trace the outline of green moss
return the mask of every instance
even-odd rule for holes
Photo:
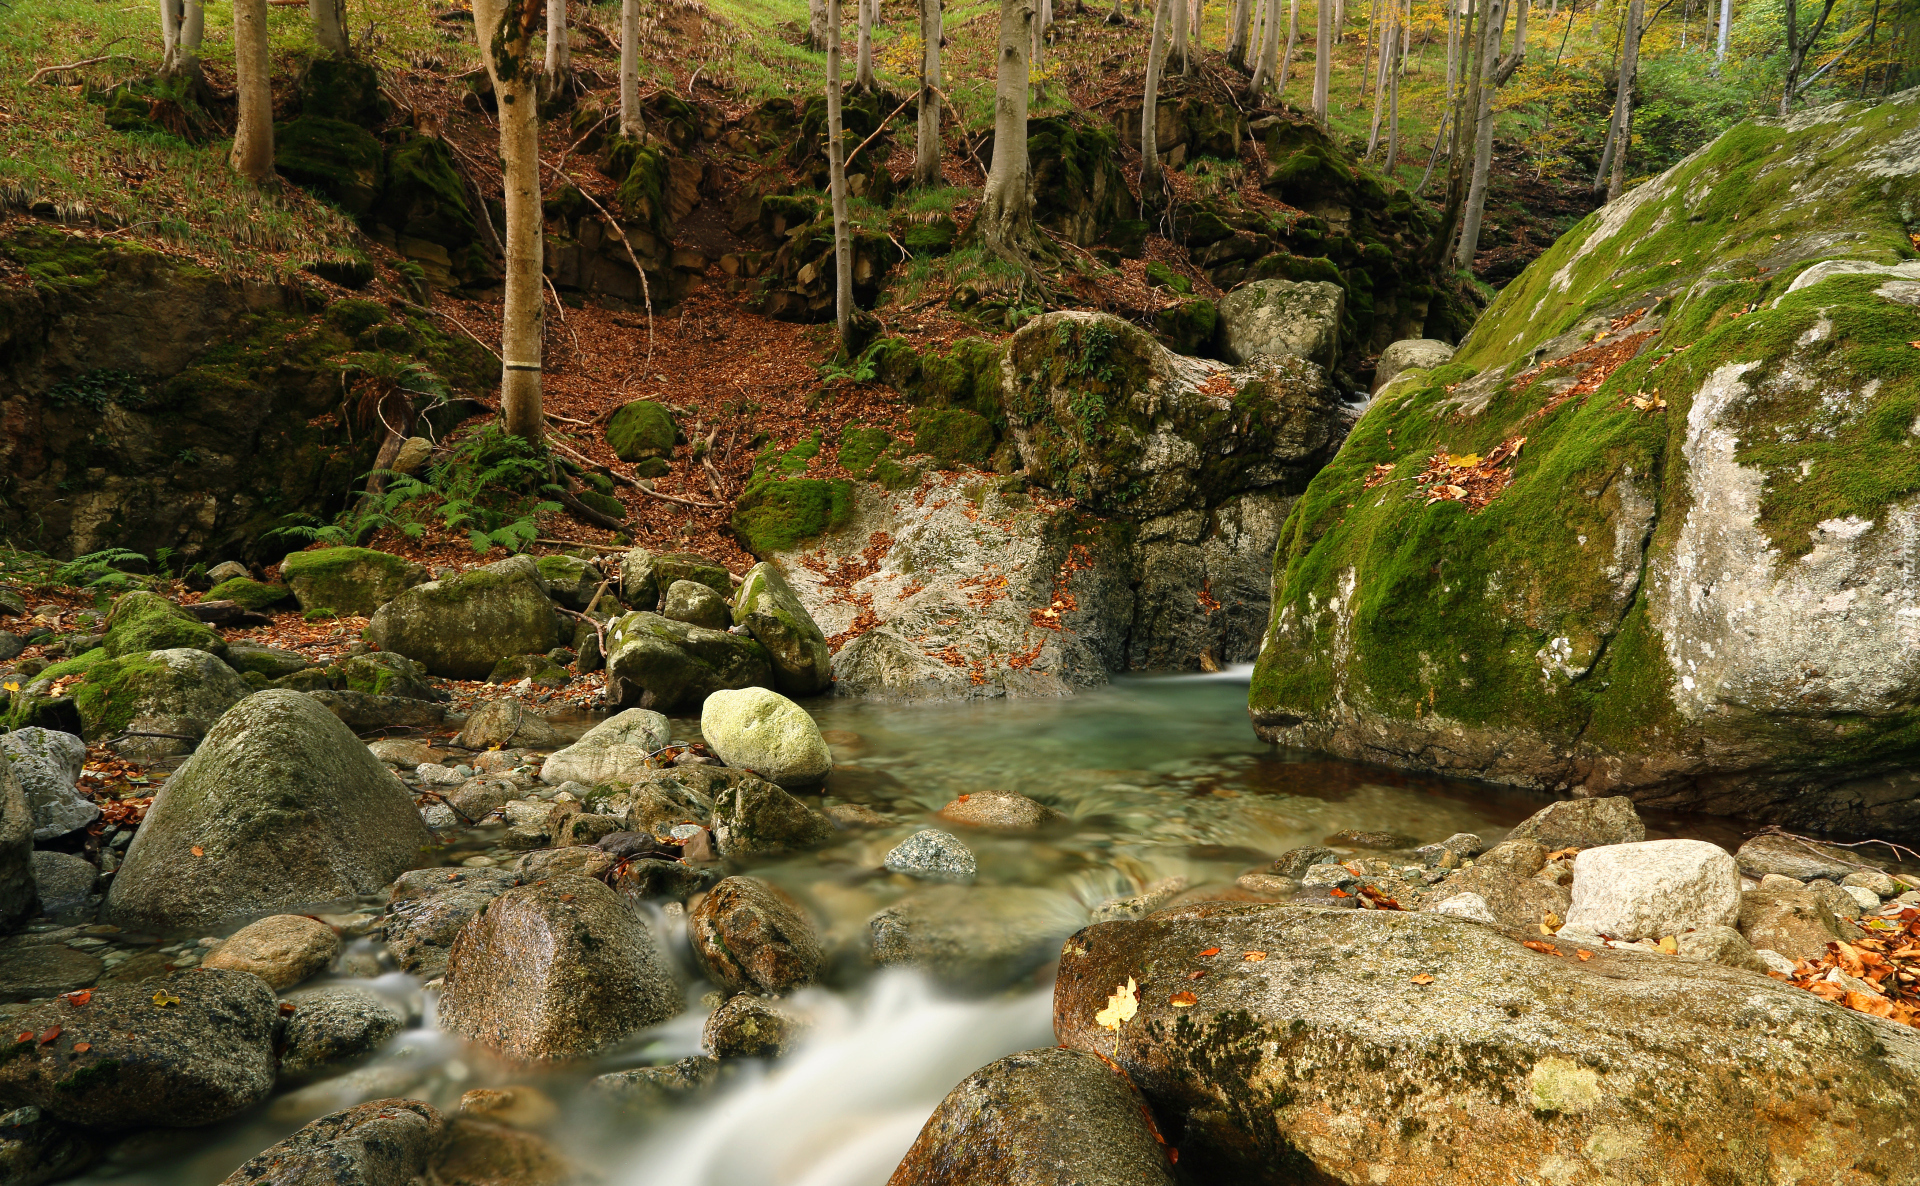
[[[388,149],[383,163],[387,184],[373,213],[373,220],[394,230],[397,234],[454,249],[474,244],[478,232],[475,216],[448,147],[437,138],[416,135],[403,138]]]
[[[56,680],[75,675],[85,674],[102,661],[110,657],[104,647],[96,647],[72,658],[50,665],[33,678],[37,681],[43,679]]]
[[[644,223],[655,238],[663,243],[670,237],[671,229],[666,193],[669,176],[669,163],[665,152],[659,148],[623,138],[615,141],[606,154],[610,175],[620,178],[615,197],[617,212],[624,217]]]
[[[122,1063],[117,1059],[107,1058],[80,1068],[55,1083],[55,1090],[65,1094],[77,1094],[97,1086],[109,1085],[119,1080]]]
[[[424,566],[386,552],[356,547],[328,547],[288,554],[281,563],[281,575],[299,599],[303,609],[324,608],[370,616],[378,607],[426,578]]]
[[[930,454],[941,469],[950,469],[963,465],[984,469],[990,462],[996,438],[992,424],[983,417],[960,408],[917,410],[912,419],[914,434],[913,448],[916,453]]]
[[[619,521],[624,521],[629,513],[627,506],[617,498],[594,490],[581,490],[574,495],[582,502],[590,508]]]
[[[841,467],[858,478],[871,478],[873,467],[891,442],[891,436],[885,430],[875,427],[857,427],[849,424],[842,431],[841,444],[836,458]]]
[[[355,217],[365,217],[372,211],[383,185],[383,151],[380,142],[359,126],[339,119],[307,115],[276,126],[274,137],[275,168],[292,182],[328,198]]]
[[[324,315],[328,323],[349,336],[357,336],[387,321],[386,307],[377,301],[350,298],[337,301],[329,305]]]
[[[749,488],[737,503],[729,522],[732,530],[749,552],[761,558],[790,549],[843,523],[851,512],[853,499],[852,484],[843,480],[795,479],[764,481]]]
[[[1184,301],[1157,312],[1154,319],[1155,329],[1175,352],[1186,355],[1195,355],[1203,352],[1213,343],[1218,323],[1218,309],[1213,301],[1202,298]]]
[[[291,590],[285,586],[262,583],[245,577],[236,577],[220,584],[207,592],[204,599],[209,601],[232,600],[247,610],[259,611],[280,603],[291,597]]]
[[[607,442],[619,458],[626,461],[637,461],[645,458],[670,456],[678,431],[670,411],[665,405],[649,400],[633,400],[622,406],[610,418],[607,429]]]
[[[926,257],[944,255],[951,249],[958,234],[958,226],[950,216],[942,215],[928,221],[917,221],[910,224],[903,235],[903,245],[913,256]]]
[[[99,660],[87,670],[85,680],[69,690],[88,739],[98,739],[115,735],[126,728],[154,683],[167,680],[172,673],[164,661],[151,661],[144,652]]]
[[[109,614],[103,646],[109,656],[115,657],[173,648],[192,648],[223,655],[227,645],[217,632],[162,596],[143,590],[120,595]]]
[[[1191,282],[1185,277],[1175,272],[1165,264],[1156,261],[1148,264],[1145,272],[1147,281],[1151,285],[1169,288],[1178,293],[1190,295],[1193,291]]]
[[[6,239],[0,246],[6,257],[22,268],[36,287],[59,290],[91,288],[106,279],[111,252],[84,237],[36,227],[31,227]],[[137,254],[152,255],[147,249],[128,245]]]
[[[376,127],[388,118],[390,108],[381,92],[378,72],[370,61],[360,58],[319,58],[310,62],[298,84],[301,115],[347,121],[368,128]]]

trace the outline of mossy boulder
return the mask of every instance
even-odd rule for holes
[[[1920,836],[1920,782],[1908,772],[1920,725],[1920,674],[1900,656],[1920,595],[1904,542],[1920,528],[1920,354],[1911,347],[1920,284],[1909,224],[1920,204],[1920,91],[1877,104],[1838,104],[1783,120],[1752,120],[1587,218],[1504,290],[1450,362],[1387,385],[1293,511],[1276,556],[1274,614],[1252,685],[1249,709],[1263,738],[1366,758],[1582,796],[1628,794],[1637,800],[1894,838]],[[1412,480],[1442,453],[1449,481]]]
[[[1120,142],[1113,129],[1078,113],[1068,115],[1031,118],[1027,123],[1028,155],[1033,168],[1034,221],[1059,233],[1081,247],[1093,245],[1113,223],[1135,219],[1139,210],[1121,167]]]
[[[1213,343],[1219,323],[1218,308],[1212,300],[1191,298],[1156,312],[1154,319],[1155,329],[1175,353],[1187,355],[1199,355],[1207,352]]]
[[[402,138],[388,148],[384,160],[386,185],[372,214],[372,221],[389,228],[396,236],[420,240],[454,250],[476,245],[478,228],[466,191],[446,143],[434,137],[414,135]]]
[[[650,610],[658,605],[668,589],[675,581],[688,580],[704,585],[726,600],[732,597],[732,581],[725,567],[695,553],[674,553],[656,554],[644,548],[635,547],[623,555],[620,566],[620,597],[631,607]]]
[[[288,180],[327,198],[358,219],[371,213],[383,187],[383,145],[366,130],[345,120],[322,116],[304,115],[274,128],[274,166]]]
[[[297,85],[300,112],[304,116],[347,121],[365,128],[376,128],[388,118],[391,108],[381,91],[379,72],[369,60],[353,57],[321,57],[309,62]]]
[[[69,689],[88,740],[97,741],[116,735],[140,718],[164,719],[172,724],[168,731],[190,731],[196,736],[203,733],[231,707],[252,693],[253,686],[220,659],[198,648],[170,648],[103,658],[86,666],[83,680]]]
[[[408,589],[375,611],[367,629],[368,638],[383,650],[397,652],[417,661],[433,674],[456,679],[485,679],[502,657],[551,651],[563,640],[554,607],[532,556],[517,556],[440,581],[433,581]]]
[[[289,554],[281,563],[280,572],[303,610],[330,609],[340,614],[367,616],[409,588],[426,583],[431,575],[423,564],[390,554],[358,547],[333,547]]]
[[[1332,370],[1341,355],[1340,333],[1345,312],[1346,290],[1332,283],[1265,280],[1245,284],[1223,298],[1217,310],[1221,355],[1233,362],[1246,362],[1259,355],[1293,355]]]
[[[503,656],[488,675],[487,682],[495,684],[515,684],[524,679],[531,681],[533,686],[541,688],[556,688],[565,686],[572,678],[566,667],[544,654]]]
[[[580,490],[574,495],[586,506],[621,523],[628,518],[629,508],[617,497],[594,490]],[[664,469],[660,473],[639,473],[644,477],[655,477],[664,476]],[[640,467],[636,465],[636,473],[640,472]],[[652,459],[659,462],[664,459]]]
[[[280,604],[294,596],[289,586],[264,583],[245,577],[234,577],[215,586],[205,594],[204,601],[232,600],[245,609],[258,612]]]
[[[996,434],[992,424],[984,417],[961,408],[930,408],[917,411],[912,418],[914,451],[932,456],[941,469],[964,467],[987,468],[996,442]]]
[[[605,577],[596,565],[579,557],[563,555],[550,555],[537,558],[536,567],[541,577],[547,584],[549,593],[555,602],[577,612],[585,611]],[[611,591],[601,597],[602,604],[607,603],[613,595]]]
[[[622,707],[642,707],[669,714],[699,706],[712,691],[770,684],[772,671],[767,651],[754,639],[674,621],[654,612],[635,612],[617,619],[607,630],[607,681],[610,697]]]
[[[831,654],[823,633],[777,567],[763,561],[748,570],[736,598],[732,619],[766,649],[772,665],[774,688],[788,696],[815,696],[827,690],[832,684]]]
[[[257,673],[271,679],[276,679],[305,670],[309,665],[305,657],[296,652],[279,649],[248,641],[231,642],[224,660],[228,665],[241,674]]]
[[[438,700],[444,697],[428,680],[426,670],[423,665],[403,655],[382,651],[349,656],[339,664],[339,683],[348,691],[384,696],[423,700]]]
[[[649,400],[635,400],[627,403],[615,412],[608,422],[607,439],[609,445],[620,459],[631,462],[653,457],[670,458],[678,431],[670,410],[665,405]]]
[[[227,644],[216,631],[161,595],[145,591],[135,591],[119,596],[108,616],[103,646],[108,656],[115,657],[173,648],[193,648],[217,655],[225,654]]]
[[[749,553],[762,557],[789,550],[802,541],[819,536],[844,522],[852,508],[852,486],[844,480],[794,479],[765,481],[749,487],[738,501],[728,523]]]

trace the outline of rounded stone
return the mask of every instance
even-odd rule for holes
[[[1059,812],[1023,795],[1007,791],[990,790],[965,793],[943,807],[938,814],[945,821],[968,826],[1006,830],[1029,830],[1064,821],[1066,817]]]
[[[746,994],[732,996],[709,1016],[703,1026],[702,1044],[708,1054],[717,1058],[777,1058],[788,1054],[797,1040],[809,1028],[803,1019],[779,1006]]]
[[[376,1050],[405,1025],[405,1016],[375,993],[353,988],[325,988],[303,993],[291,1002],[295,1008],[286,1021],[279,1075],[285,1084],[299,1084],[327,1075]]]
[[[700,901],[688,916],[688,937],[699,964],[708,977],[727,991],[783,995],[814,981],[824,961],[817,934],[804,909],[779,887],[756,877],[734,876],[718,882]]]
[[[326,969],[340,949],[340,938],[333,928],[312,918],[298,915],[273,915],[253,923],[236,932],[203,960],[204,967],[229,969],[254,974],[278,991],[292,986]]]
[[[765,687],[716,691],[706,698],[701,711],[701,731],[709,747],[730,767],[750,770],[781,787],[800,788],[820,785],[833,767],[830,751],[811,715],[788,698]]]
[[[668,588],[660,609],[661,616],[712,630],[726,631],[732,623],[732,611],[725,599],[704,584],[688,580],[675,580]]]
[[[933,829],[924,829],[910,836],[886,854],[883,864],[890,871],[930,881],[957,882],[971,882],[978,870],[972,853],[960,840],[949,833]]]
[[[245,1163],[224,1180],[221,1186],[403,1186],[421,1179],[430,1157],[443,1145],[446,1125],[439,1112],[427,1103],[411,1099],[391,1098],[369,1101],[313,1121]]]

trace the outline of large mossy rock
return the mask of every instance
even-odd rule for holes
[[[1801,1181],[1836,1184],[1884,1174],[1887,1153],[1915,1123],[1908,1102],[1920,1084],[1920,1033],[1821,999],[1758,973],[1635,950],[1538,952],[1479,924],[1435,914],[1254,906],[1087,927],[1065,943],[1054,998],[1055,1029],[1063,1045],[1110,1057],[1182,1136],[1180,1166],[1206,1181],[1478,1184],[1493,1181],[1771,1182],[1788,1172]],[[1136,997],[1137,1012],[1106,1027],[1100,1019],[1116,995]]]
[[[379,140],[360,127],[345,120],[323,116],[305,115],[274,127],[274,167],[295,184],[326,197],[356,219],[370,214],[383,186],[383,148]]]
[[[665,405],[650,400],[633,400],[621,406],[609,420],[606,432],[608,444],[619,458],[628,462],[670,457],[676,440],[677,429],[671,413]]]
[[[273,688],[251,696],[221,718],[197,750],[158,793],[108,893],[103,913],[119,925],[160,932],[212,926],[224,920],[377,892],[417,862],[431,838],[404,785],[336,718],[309,695]]]
[[[548,651],[561,644],[561,631],[554,608],[534,558],[522,555],[409,589],[373,613],[367,636],[381,648],[413,658],[434,675],[471,680],[487,678],[501,658]]]
[[[160,594],[136,590],[119,596],[109,613],[102,645],[110,657],[177,648],[192,648],[218,655],[225,654],[226,644],[220,634]]]
[[[647,611],[623,615],[608,628],[606,636],[609,695],[621,706],[648,708],[665,713],[694,709],[715,691],[771,684],[772,668],[766,649],[750,637],[694,626]]]
[[[1294,510],[1276,557],[1273,619],[1252,685],[1250,711],[1263,738],[1411,768],[1883,836],[1920,836],[1920,778],[1909,772],[1920,715],[1920,665],[1910,660],[1909,623],[1920,610],[1920,578],[1906,556],[1920,521],[1920,453],[1912,426],[1920,399],[1920,353],[1912,348],[1920,279],[1904,211],[1920,197],[1920,91],[1877,104],[1839,104],[1781,120],[1752,120],[1587,218],[1506,288],[1450,362],[1386,387]],[[1415,479],[1444,452],[1441,481]]]
[[[342,615],[370,616],[381,606],[410,588],[427,582],[431,575],[423,565],[385,552],[355,547],[337,547],[289,554],[281,563],[280,572],[303,610],[330,609]]]
[[[832,684],[831,654],[824,635],[777,567],[765,561],[748,570],[736,597],[733,613],[734,623],[745,627],[751,636],[765,648],[772,663],[775,689],[789,696],[811,696],[826,691]]]
[[[219,658],[198,648],[179,647],[106,658],[87,667],[81,682],[69,689],[87,740],[97,741],[112,737],[142,718],[170,722],[166,732],[201,734],[255,689]]]

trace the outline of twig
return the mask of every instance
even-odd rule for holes
[[[617,532],[626,530],[626,524],[587,505],[571,492],[563,489],[555,492],[555,496],[562,506],[575,516],[593,525]]]
[[[717,504],[709,504],[664,493],[641,484],[639,480],[622,474],[609,466],[605,467],[614,479],[627,484],[651,497],[673,503],[704,509],[725,509]],[[596,462],[568,446],[556,438],[549,438],[549,444],[562,450],[578,460],[594,466],[602,464]]]
[[[34,72],[27,80],[29,84],[37,82],[44,76],[68,70],[72,70],[117,58],[129,60],[134,60],[131,55],[117,54],[107,54],[83,60],[65,64],[44,67]]]
[[[554,609],[558,611],[591,623],[595,628],[600,647],[601,661],[604,666],[606,658],[606,650],[604,628],[602,623],[584,613],[569,610],[555,605]],[[602,590],[606,587],[603,581]],[[598,592],[594,600],[598,600]]]
[[[533,542],[541,544],[586,548],[609,553],[623,553],[631,550],[629,546],[607,545],[578,541],[547,538],[536,538]]]
[[[1920,853],[1897,843],[1876,838],[1853,842],[1817,841],[1789,832],[1776,825],[1768,825],[1755,835],[1775,835],[1792,840],[1811,851],[1834,860],[1840,859],[1819,851],[1821,847],[1852,848],[1875,844],[1884,845],[1907,859],[1920,861]],[[1877,869],[1873,865],[1857,862],[1841,862],[1851,863],[1864,870]]]
[[[654,317],[649,285],[645,273],[634,252],[623,227],[578,181],[569,176],[569,180],[574,180],[576,188],[600,213],[620,240],[638,274],[642,287],[648,321],[648,350],[644,367],[650,367],[654,346]]]
[[[556,177],[565,176],[563,168],[568,156],[612,117],[612,112],[605,114],[574,142],[563,151],[557,163],[552,167]]]
[[[557,422],[575,425],[589,428],[593,427],[593,423],[560,415],[549,411],[543,413],[547,419]]]
[[[877,128],[849,154],[842,166],[843,173],[855,156],[876,138],[884,132],[892,119],[903,111],[907,105],[913,102],[913,97],[909,97],[875,127]]]

